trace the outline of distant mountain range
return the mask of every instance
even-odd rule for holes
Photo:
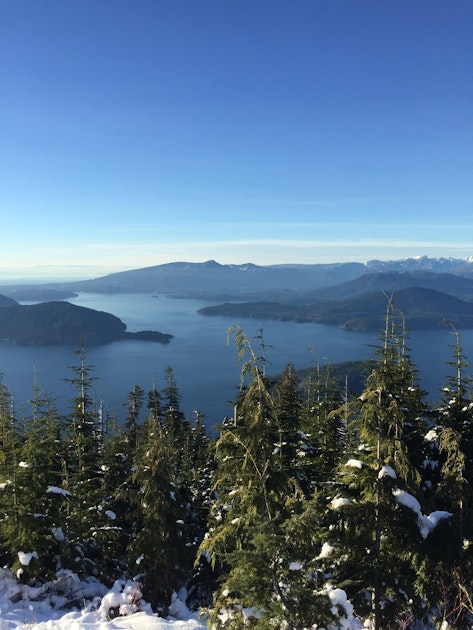
[[[268,299],[283,295],[289,300],[300,293],[335,286],[370,274],[389,273],[426,274],[447,274],[473,279],[473,257],[469,259],[437,258],[420,257],[387,262],[373,260],[364,264],[353,262],[327,264],[293,265],[289,264],[265,266],[260,266],[250,263],[238,265],[228,264],[223,265],[212,260],[202,263],[176,262],[111,274],[94,279],[64,283],[50,283],[42,285],[42,290],[77,292],[120,293],[140,293],[163,294],[170,296],[213,300],[242,299]],[[23,290],[22,300],[29,299],[24,292],[27,287],[37,294],[30,299],[35,300],[38,294],[39,285],[1,286],[0,293],[16,299],[14,291]]]
[[[222,265],[213,260],[202,263],[178,262],[122,272],[84,281],[25,286],[26,285],[0,287],[0,300],[17,299],[32,301],[65,299],[79,292],[164,294],[171,297],[202,299],[210,301],[214,304],[199,311],[203,315],[224,315],[235,318],[245,317],[331,324],[352,330],[378,329],[382,323],[388,296],[393,294],[395,307],[402,311],[409,329],[429,329],[441,327],[450,322],[459,328],[473,328],[473,259],[429,258],[425,256],[394,261],[370,261],[365,264],[352,262],[331,264],[258,266],[250,263],[241,265]],[[9,337],[1,327],[7,316],[2,311],[0,321],[0,337]],[[65,313],[56,312],[57,316],[64,317]]]

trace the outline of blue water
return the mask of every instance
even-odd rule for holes
[[[128,340],[86,350],[88,363],[94,366],[96,400],[103,400],[104,407],[116,415],[119,421],[124,418],[126,397],[136,383],[148,392],[156,379],[158,389],[164,387],[163,371],[168,366],[173,368],[182,399],[182,408],[190,417],[195,409],[204,413],[209,427],[221,421],[231,410],[240,380],[236,351],[232,344],[227,345],[227,328],[239,324],[250,338],[258,336],[262,327],[269,363],[268,372],[278,373],[291,361],[298,369],[320,363],[365,359],[371,356],[378,336],[374,333],[349,332],[331,326],[270,321],[259,322],[254,320],[199,316],[196,311],[209,302],[140,295],[108,295],[84,293],[70,302],[115,314],[126,323],[129,331],[151,329],[173,334],[172,342],[167,345],[141,341]],[[74,394],[72,386],[64,380],[72,377],[70,366],[77,365],[76,347],[46,348],[18,347],[2,342],[0,346],[0,372],[4,374],[3,382],[14,395],[15,406],[20,416],[22,408],[28,413],[28,401],[32,396],[34,373],[40,386],[54,397],[60,411],[66,411]],[[448,346],[454,342],[453,336],[446,330],[412,333],[409,340],[413,358],[420,372],[422,386],[436,399],[447,369],[444,362],[451,360],[452,350]],[[465,354],[473,359],[473,331],[461,331],[461,338]]]

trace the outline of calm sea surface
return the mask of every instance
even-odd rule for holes
[[[94,366],[96,399],[104,401],[104,407],[123,419],[127,394],[136,383],[148,392],[156,379],[158,390],[164,386],[163,372],[166,367],[172,366],[181,395],[182,408],[190,417],[195,409],[204,413],[209,427],[221,421],[226,414],[231,412],[231,404],[239,385],[239,369],[234,345],[227,345],[227,328],[239,324],[250,338],[257,336],[263,328],[267,357],[271,364],[268,371],[278,373],[291,361],[298,369],[321,363],[365,359],[372,355],[372,346],[377,340],[376,333],[355,333],[324,325],[302,324],[201,316],[195,311],[209,302],[140,295],[106,295],[85,293],[70,301],[79,305],[112,313],[126,323],[129,331],[151,329],[173,334],[174,338],[169,345],[141,341],[127,340],[87,350],[87,363]],[[66,411],[74,392],[66,379],[71,377],[70,365],[77,365],[76,347],[45,348],[23,348],[0,342],[0,369],[4,383],[14,395],[15,405],[20,414],[22,406],[28,411],[28,401],[32,395],[34,372],[41,388],[53,395],[60,411]],[[452,350],[448,346],[454,342],[453,335],[446,330],[412,333],[409,340],[412,356],[419,370],[422,385],[432,397],[436,399],[447,370],[445,362],[451,360]],[[473,361],[473,331],[461,331],[461,340],[465,355]]]

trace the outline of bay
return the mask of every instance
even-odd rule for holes
[[[164,387],[164,369],[172,367],[182,399],[182,409],[190,418],[196,410],[205,415],[207,427],[211,427],[232,412],[232,402],[237,393],[240,381],[240,371],[234,346],[227,344],[227,329],[234,325],[240,325],[259,351],[257,336],[263,331],[269,373],[280,373],[290,361],[298,368],[350,360],[364,360],[371,356],[378,337],[376,333],[346,331],[332,326],[245,319],[235,320],[227,317],[198,315],[197,310],[209,302],[134,294],[119,294],[111,295],[84,293],[69,301],[76,304],[113,313],[125,322],[130,332],[152,329],[175,335],[168,345],[136,340],[125,340],[98,347],[86,348],[87,363],[94,366],[96,401],[103,401],[104,408],[116,416],[120,423],[126,415],[126,397],[136,383],[148,392],[155,381],[159,390]],[[13,395],[17,412],[27,414],[35,376],[40,387],[51,394],[61,412],[66,412],[74,395],[73,387],[65,380],[72,377],[70,366],[77,365],[76,347],[20,347],[0,342],[0,371],[3,375],[3,381]],[[410,335],[409,342],[413,359],[419,370],[421,385],[436,399],[447,372],[446,362],[451,360],[453,337],[449,330],[416,332]],[[473,346],[473,331],[461,331],[462,346],[467,357]]]

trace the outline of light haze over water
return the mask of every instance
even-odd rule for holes
[[[79,305],[113,313],[125,322],[130,332],[151,329],[175,335],[169,345],[133,340],[119,341],[103,346],[86,348],[87,363],[94,366],[95,394],[98,402],[103,400],[104,408],[117,416],[120,423],[126,415],[126,397],[136,383],[147,392],[151,390],[155,378],[159,390],[165,386],[164,369],[172,366],[181,396],[181,407],[190,418],[196,409],[205,415],[207,427],[211,427],[232,413],[232,402],[237,393],[240,382],[240,371],[233,343],[227,344],[227,329],[236,324],[241,326],[259,351],[257,337],[263,331],[269,374],[278,374],[290,361],[299,369],[319,364],[366,359],[372,356],[377,333],[345,331],[334,326],[245,319],[236,320],[228,317],[197,315],[197,309],[210,303],[194,300],[175,299],[138,294],[101,295],[84,293],[69,301]],[[0,372],[4,374],[4,383],[14,396],[15,406],[20,413],[32,396],[34,372],[41,389],[56,397],[59,411],[67,411],[75,392],[65,380],[72,377],[70,366],[79,364],[76,354],[80,340],[76,347],[21,347],[0,342]],[[451,361],[453,337],[449,330],[411,332],[408,342],[414,362],[419,370],[422,385],[434,400],[438,398],[447,369],[445,362]],[[473,356],[473,330],[460,331],[465,357]]]

